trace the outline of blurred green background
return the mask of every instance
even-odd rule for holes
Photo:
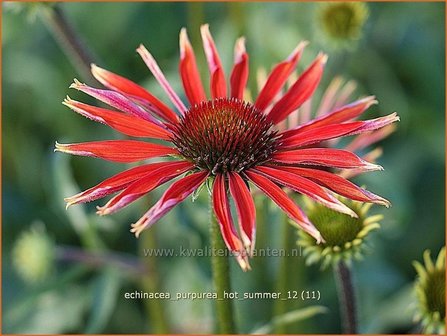
[[[213,331],[213,304],[212,300],[153,301],[124,299],[124,292],[157,288],[168,293],[212,291],[209,258],[162,257],[137,259],[143,248],[155,247],[168,248],[208,246],[208,213],[206,192],[194,203],[187,199],[137,241],[128,228],[160,194],[159,190],[111,217],[96,217],[95,207],[103,202],[65,209],[63,198],[93,185],[122,169],[121,165],[90,158],[79,158],[53,152],[54,141],[73,142],[119,138],[118,134],[70,111],[60,103],[67,94],[82,101],[95,103],[87,97],[67,87],[79,75],[53,38],[39,15],[32,20],[35,3],[16,12],[16,4],[4,2],[2,22],[2,112],[2,224],[3,333],[149,333],[169,325],[171,333],[208,333]],[[140,83],[166,101],[166,97],[134,50],[141,42],[149,48],[177,92],[181,92],[178,73],[178,33],[187,26],[204,78],[207,70],[200,44],[199,26],[203,23],[209,23],[227,73],[231,66],[234,42],[239,35],[245,35],[250,56],[251,88],[255,91],[255,69],[261,66],[269,68],[287,56],[301,39],[311,41],[299,66],[300,72],[321,49],[330,55],[321,87],[325,88],[336,74],[358,81],[357,96],[375,94],[380,103],[368,116],[384,115],[397,110],[401,118],[397,131],[381,143],[385,153],[378,161],[386,170],[357,177],[356,182],[389,199],[394,206],[389,209],[374,207],[372,211],[384,214],[381,230],[373,234],[370,252],[363,261],[354,264],[354,275],[358,286],[361,333],[408,333],[415,330],[410,304],[413,300],[410,287],[415,277],[412,260],[421,260],[424,249],[432,249],[434,256],[444,244],[445,92],[445,11],[443,3],[368,3],[370,14],[359,41],[347,48],[342,48],[325,35],[317,16],[318,3],[63,3],[60,7],[96,57],[99,65]],[[234,291],[274,291],[278,288],[321,290],[321,301],[289,302],[285,309],[272,300],[236,301],[237,322],[240,332],[249,333],[267,323],[280,311],[317,305],[327,306],[328,312],[288,326],[284,331],[299,333],[340,333],[340,325],[332,271],[320,271],[319,266],[305,267],[303,257],[287,259],[273,258],[254,258],[251,272],[243,273],[231,259]],[[22,244],[22,259],[12,255],[13,246],[22,232],[45,232],[56,246],[57,259],[50,274],[41,281],[25,282],[13,266],[12,260],[26,268],[46,265],[38,245]],[[266,213],[263,223],[258,223],[257,247],[283,247],[285,237],[295,240],[296,236],[276,207],[261,198],[256,200]],[[278,283],[279,269],[285,265],[289,273],[286,285]],[[149,275],[139,274],[139,262],[152,269]],[[85,261],[67,261],[67,251]],[[101,250],[102,260],[91,260]],[[167,322],[161,326],[163,308]]]

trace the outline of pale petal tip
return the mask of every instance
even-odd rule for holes
[[[54,152],[67,152],[67,149],[68,145],[62,144],[61,144],[56,141],[55,144]]]
[[[64,200],[66,203],[65,209],[68,210],[69,208],[70,207],[75,204],[76,204],[76,201],[70,198],[65,198]]]
[[[387,208],[390,208],[391,206],[391,202],[384,198],[380,197],[377,201],[376,203],[384,206]]]
[[[91,63],[91,72],[95,78],[96,78],[99,82],[101,77],[106,75],[107,73],[108,72],[104,69],[100,67],[93,63]]]
[[[243,257],[240,255],[239,255],[235,257],[240,266],[243,271],[246,272],[251,270],[251,267],[246,256],[244,257]]]
[[[377,164],[369,162],[362,160],[363,167],[365,170],[372,171],[383,171],[384,169],[383,167]]]
[[[235,63],[239,63],[243,61],[243,55],[246,54],[245,39],[244,35],[243,37],[239,37],[236,41],[234,51],[234,55]]]
[[[103,216],[107,215],[111,213],[110,209],[109,209],[106,204],[105,206],[97,206],[96,209],[97,209],[96,213],[101,216]]]
[[[367,107],[369,107],[373,105],[375,105],[379,103],[375,96],[374,95],[370,95],[360,100],[361,103],[367,103]]]
[[[180,31],[179,41],[180,49],[180,56],[182,60],[185,56],[186,48],[191,48],[190,42],[188,37],[186,28],[182,27]]]
[[[328,55],[323,53],[320,53],[318,56],[319,59],[321,64],[324,65],[326,64],[328,59]]]
[[[245,36],[240,36],[236,41],[235,45],[238,50],[246,52],[245,51],[245,46],[246,40]]]
[[[299,54],[303,51],[303,50],[309,43],[309,41],[305,40],[300,42],[299,43],[295,48],[290,54],[287,59],[289,61],[295,58]]]
[[[202,24],[200,28],[201,33],[204,34],[208,34],[210,33],[209,29],[209,25],[207,22],[206,24]]]
[[[316,232],[314,237],[316,238],[316,243],[319,244],[325,243],[325,241],[320,232],[318,231]]]
[[[135,237],[138,239],[141,233],[145,228],[145,226],[143,222],[139,221],[138,222],[131,224],[131,227],[130,232],[135,234]]]
[[[62,104],[68,107],[71,107],[71,104],[73,100],[67,95],[62,102]]]
[[[143,53],[149,53],[148,51],[143,44],[140,44],[136,50],[140,55]]]
[[[68,87],[70,88],[79,89],[84,86],[86,85],[82,83],[78,80],[79,79],[74,78],[74,82]]]

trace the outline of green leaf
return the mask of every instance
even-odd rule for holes
[[[90,334],[94,334],[101,333],[106,326],[115,308],[121,283],[121,278],[118,272],[114,269],[108,268],[101,274],[97,278],[92,288],[93,292],[92,312],[86,328],[85,333]]]
[[[266,334],[271,332],[279,326],[284,326],[303,320],[307,319],[319,314],[325,313],[329,310],[323,306],[312,306],[308,307],[291,311],[285,314],[274,317],[269,323],[251,332],[253,334]]]
[[[72,196],[78,193],[80,189],[73,178],[71,169],[69,163],[69,156],[57,153],[53,156],[52,165],[52,176],[54,177],[55,201],[62,213],[65,213],[77,234],[79,235],[84,245],[90,249],[103,249],[104,245],[97,233],[94,225],[89,221],[85,211],[85,208],[82,204],[70,207],[71,208],[65,210],[64,197]]]
[[[16,303],[4,312],[4,321],[3,332],[16,334],[39,333],[49,334],[69,332],[76,329],[81,322],[88,303],[88,297],[81,287],[71,284],[75,281],[89,272],[88,268],[82,265],[71,269],[58,278],[24,292],[21,297]]]

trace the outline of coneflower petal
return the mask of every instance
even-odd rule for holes
[[[333,110],[338,109],[343,106],[347,104],[350,99],[351,96],[356,89],[357,88],[357,84],[354,80],[350,80],[343,86],[336,100],[332,109]]]
[[[235,204],[238,216],[238,220],[242,239],[247,250],[251,254],[254,248],[255,242],[256,225],[255,227],[256,212],[255,205],[249,189],[244,181],[239,174],[232,172],[228,173],[229,188]]]
[[[364,121],[357,121],[341,124],[334,124],[304,129],[305,130],[298,129],[291,131],[284,132],[281,141],[281,148],[303,146],[335,138],[368,132],[379,129],[396,121],[399,121],[399,118],[395,112],[387,116]]]
[[[396,127],[395,125],[388,125],[383,128],[369,133],[362,134],[355,138],[352,142],[347,145],[344,149],[354,152],[365,148],[371,145],[380,141],[388,136],[395,131]]]
[[[132,224],[132,228],[131,231],[138,237],[142,231],[150,227],[154,223],[162,217],[174,207],[181,202],[192,193],[205,181],[208,176],[208,172],[202,171],[184,177],[181,179],[173,183],[165,192],[156,204],[144,215],[136,223]]]
[[[353,123],[341,124],[327,125],[319,127],[314,128],[306,129],[302,131],[299,129],[294,130],[293,132],[289,131],[282,133],[282,137],[280,139],[281,144],[279,148],[283,149],[309,145],[323,141],[347,135],[351,132],[355,131],[361,127],[361,122],[351,122]]]
[[[118,91],[124,94],[139,98],[147,102],[151,105],[153,112],[157,114],[160,117],[175,124],[178,120],[177,114],[161,101],[141,86],[128,79],[107,70],[101,68],[94,64],[91,64],[91,71],[94,77],[107,88]]]
[[[76,101],[67,96],[63,103],[65,105],[74,111],[92,120],[105,124],[114,129],[126,135],[136,137],[146,137],[166,140],[170,140],[172,136],[168,130],[160,126],[137,117],[119,112],[114,111],[93,106]]]
[[[162,145],[154,144],[140,141],[130,140],[109,140],[105,141],[98,141],[70,144],[60,144],[56,142],[55,151],[58,151],[75,155],[96,157],[115,162],[130,163],[156,157],[178,154],[178,151],[174,148],[167,147]]]
[[[75,79],[73,84],[70,85],[70,88],[74,88],[87,94],[121,111],[138,117],[145,120],[152,122],[156,124],[162,124],[140,106],[136,104],[128,98],[122,94],[111,90],[105,90],[93,88],[87,85],[82,83]]]
[[[234,53],[234,64],[230,78],[231,97],[236,98],[242,100],[244,96],[244,91],[247,83],[249,71],[249,64],[248,60],[249,58],[245,48],[245,38],[241,37],[236,41]]]
[[[390,202],[383,198],[358,186],[342,177],[336,174],[317,169],[294,167],[284,167],[275,167],[276,169],[290,172],[309,179],[335,192],[340,195],[357,201],[374,203],[390,207]]]
[[[182,115],[187,111],[186,107],[178,96],[173,89],[165,77],[163,73],[155,60],[148,50],[141,44],[137,50],[140,55],[147,66],[157,80],[161,86],[163,88],[174,105]]]
[[[163,166],[149,173],[126,187],[125,190],[118,195],[114,197],[102,207],[97,207],[97,213],[101,215],[105,215],[113,213],[117,211],[141,197],[148,193],[159,186],[180,175],[193,168],[194,164],[184,161],[178,162],[168,162]]]
[[[299,129],[303,130],[305,129],[323,126],[323,125],[327,125],[346,122],[356,118],[360,115],[373,104],[377,104],[377,100],[375,100],[375,96],[368,96],[352,103],[339,108],[319,118],[313,120],[303,125],[301,125],[291,131]]]
[[[272,108],[268,115],[269,118],[275,125],[284,119],[292,112],[298,108],[307,100],[311,97],[320,82],[327,59],[327,55],[323,54],[319,54],[313,63],[308,67],[287,92]]]
[[[317,165],[336,168],[349,169],[363,169],[364,171],[383,170],[381,166],[364,161],[356,155],[348,151],[339,149],[321,148],[310,148],[306,149],[297,149],[284,151],[273,154],[272,159],[279,162],[290,164],[313,165]]]
[[[132,168],[117,174],[86,190],[73,196],[65,198],[68,207],[74,204],[89,202],[106,196],[118,191],[122,190],[135,181],[159,168],[178,162],[174,161],[172,162],[165,162],[153,163]]]
[[[201,33],[203,44],[204,49],[211,77],[210,81],[211,89],[211,94],[213,99],[218,98],[223,98],[227,96],[227,91],[225,79],[223,70],[220,58],[216,47],[213,39],[209,30],[209,24],[201,25]]]
[[[245,172],[247,176],[254,184],[277,204],[287,215],[290,218],[294,221],[306,232],[313,236],[319,243],[322,239],[322,238],[319,232],[299,207],[289,197],[281,188],[262,175],[257,173],[251,169]]]
[[[244,271],[250,269],[247,256],[244,252],[244,249],[241,241],[234,227],[227,193],[227,189],[225,185],[225,178],[221,173],[215,177],[212,196],[213,208],[220,227],[221,233],[225,243],[230,250],[236,253],[236,258],[241,267]]]
[[[187,35],[186,29],[182,27],[180,34],[180,57],[179,70],[185,92],[186,95],[191,105],[199,104],[203,101],[206,101],[206,97],[200,76],[199,72],[197,68],[196,60],[194,52]]]
[[[356,213],[333,196],[323,188],[310,180],[287,171],[276,169],[272,167],[263,166],[259,166],[253,171],[259,172],[267,177],[272,179],[276,182],[302,194],[303,194],[324,205],[327,207],[339,212],[347,214],[353,217],[357,217]]]
[[[307,41],[302,41],[298,45],[288,57],[287,59],[280,63],[276,65],[270,74],[262,89],[259,94],[257,100],[256,98],[255,106],[262,111],[266,109],[272,101],[276,95],[286,82],[288,77],[293,71],[302,54],[303,50],[308,43]]]
[[[320,101],[320,103],[317,109],[316,113],[316,117],[319,117],[326,114],[331,111],[335,103],[336,98],[343,83],[343,79],[340,77],[335,77],[330,83],[326,90],[325,91]]]

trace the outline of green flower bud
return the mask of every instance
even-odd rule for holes
[[[341,198],[339,199],[353,210],[357,214],[358,218],[334,211],[322,205],[309,201],[307,203],[307,213],[310,220],[319,231],[325,242],[318,244],[310,235],[299,229],[298,245],[303,248],[303,254],[306,258],[306,263],[310,264],[321,262],[324,269],[329,265],[344,261],[349,265],[353,259],[361,259],[366,246],[365,241],[370,232],[381,227],[378,222],[384,217],[381,215],[368,216],[368,212],[372,204],[362,203]]]
[[[417,272],[418,277],[415,283],[415,290],[418,303],[416,307],[417,311],[415,315],[415,320],[421,322],[424,332],[428,334],[445,334],[445,247],[442,247],[434,264],[431,258],[430,251],[426,250],[423,255],[424,265],[416,261],[413,264]]]
[[[32,226],[30,230],[22,232],[15,244],[12,251],[12,263],[17,272],[23,280],[29,283],[36,283],[41,282],[48,278],[52,271],[54,266],[55,256],[55,246],[53,240],[48,236],[42,223],[37,223]]]
[[[16,14],[24,14],[29,23],[33,23],[36,19],[42,9],[46,9],[55,6],[56,3],[44,2],[27,2],[13,1],[9,1],[4,4],[6,10],[8,10]]]
[[[369,13],[367,5],[365,3],[357,2],[332,2],[328,3],[324,3],[319,6],[316,20],[323,35],[334,47],[351,47],[361,36],[363,27],[368,17]]]

